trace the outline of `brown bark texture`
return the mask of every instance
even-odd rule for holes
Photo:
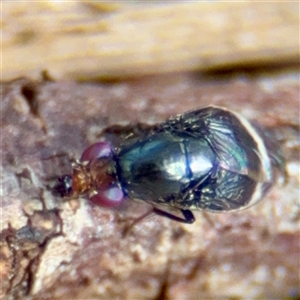
[[[2,294],[18,300],[28,293],[34,299],[85,299],[93,297],[97,299],[200,299],[237,297],[241,299],[257,298],[264,299],[281,299],[299,291],[299,91],[298,72],[286,74],[253,77],[234,77],[223,79],[203,79],[187,75],[147,78],[134,81],[106,84],[80,84],[72,82],[33,82],[27,79],[21,79],[3,85],[4,92],[2,104],[2,187],[1,250]],[[155,123],[171,115],[210,104],[219,105],[233,109],[267,126],[276,126],[282,137],[287,160],[288,182],[284,187],[275,187],[267,197],[254,207],[238,213],[220,214],[196,213],[197,221],[192,225],[183,225],[158,216],[153,216],[138,223],[124,237],[123,232],[132,221],[147,211],[149,206],[128,200],[125,206],[119,209],[104,209],[94,206],[85,199],[65,201],[51,195],[51,184],[56,177],[70,171],[70,159],[79,158],[85,147],[99,139],[104,128],[111,125],[141,122]]]
[[[190,55],[184,58],[174,45],[182,41],[172,37],[174,52],[170,51],[144,64],[143,52],[148,59],[159,46],[140,25],[159,27],[156,23],[165,22],[170,31],[158,31],[170,39],[173,27],[168,23],[176,13],[190,11],[191,16],[173,25],[183,29],[189,18],[199,32],[209,44],[208,53],[213,49],[208,32],[219,31],[233,8],[222,2],[206,4],[190,4],[191,9],[181,3],[159,5],[147,4],[142,13],[139,5],[76,3],[58,5],[47,1],[29,6],[24,2],[14,6],[8,3],[2,3],[4,29],[3,60],[3,79],[14,79],[1,83],[1,188],[0,249],[1,299],[272,299],[298,299],[300,294],[299,278],[300,260],[300,214],[299,191],[300,176],[299,71],[293,54],[289,50],[275,51],[265,46],[266,40],[262,34],[259,38],[261,57],[244,49],[239,56],[234,43],[223,51],[218,40],[214,40],[217,53],[212,54],[209,67],[217,66],[219,61],[229,66],[230,71],[193,73],[189,72],[148,75],[170,71],[190,71],[196,56]],[[148,204],[128,200],[118,209],[106,209],[94,206],[85,198],[66,200],[55,196],[50,192],[57,177],[71,171],[70,161],[80,157],[86,147],[103,138],[103,130],[115,125],[125,126],[140,123],[155,124],[171,116],[208,105],[219,105],[238,112],[259,124],[274,131],[282,147],[286,161],[287,181],[283,186],[275,185],[269,194],[255,206],[240,212],[221,214],[195,212],[196,222],[191,225],[181,224],[156,215],[151,215],[126,231],[131,223],[150,209]],[[265,8],[276,21],[279,15],[285,20],[280,28],[294,28],[289,22],[299,18],[292,3],[271,3],[244,3],[236,3],[239,18],[233,30],[245,30],[248,21],[255,17],[258,23],[269,24],[260,14]],[[205,22],[201,27],[193,17],[203,11],[203,18],[209,18],[208,10],[212,10],[210,17],[223,22],[217,29]],[[26,45],[13,43],[11,32],[24,38],[24,21],[30,29]],[[100,33],[94,22],[111,22],[109,26],[115,26],[113,32]],[[193,35],[195,45],[187,45],[186,52],[203,54],[203,48],[197,44],[198,36]],[[121,45],[128,47],[112,51],[109,35],[113,33]],[[131,79],[100,82],[95,78],[121,77],[124,71]],[[138,43],[136,39],[147,37],[155,45],[152,50],[144,42]],[[114,142],[122,138],[117,132],[104,137]],[[75,53],[86,44],[91,57],[82,50],[80,60]],[[235,68],[244,57],[250,69]],[[11,18],[23,24],[9,31]],[[91,50],[90,44],[97,35],[96,42],[103,46]],[[204,70],[209,66],[202,61],[194,68]],[[53,11],[60,16],[62,23],[53,22]],[[72,20],[81,17],[77,32]],[[289,46],[291,36],[281,29]],[[131,44],[125,37],[126,30],[134,40]],[[87,14],[94,14],[96,18],[87,23]],[[49,73],[41,80],[40,71],[44,69]],[[221,35],[231,35],[226,25]],[[279,66],[274,60],[284,61],[290,64]],[[73,79],[94,79],[87,82],[77,82]],[[104,56],[104,47],[111,56]],[[176,66],[176,56],[181,58]],[[86,30],[94,34],[82,34]],[[88,66],[82,63],[90,59]],[[242,18],[246,23],[238,24]],[[245,13],[241,19],[242,7]]]

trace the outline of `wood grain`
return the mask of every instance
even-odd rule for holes
[[[56,79],[64,79],[87,80],[99,78],[115,78],[144,75],[158,73],[226,68],[256,64],[273,64],[298,61],[299,51],[299,2],[200,2],[139,5],[135,4],[78,2],[67,2],[55,3],[51,1],[42,2],[2,3],[2,79],[7,80],[22,76],[38,78],[43,70]]]

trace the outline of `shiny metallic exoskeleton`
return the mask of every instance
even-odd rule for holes
[[[254,126],[246,119],[240,115],[223,108],[211,106],[173,117],[155,126],[144,134],[134,135],[124,140],[121,145],[114,149],[108,155],[90,156],[74,166],[72,175],[65,175],[55,189],[63,196],[75,194],[89,193],[90,198],[114,185],[126,196],[133,199],[142,200],[152,204],[154,208],[154,212],[180,222],[191,223],[195,220],[191,210],[200,209],[213,212],[227,212],[246,208],[260,201],[274,183],[284,178],[284,162],[280,149],[268,134],[261,129]],[[183,218],[176,215],[167,207],[181,210]],[[78,177],[87,185],[83,190],[78,188]],[[70,181],[76,183],[70,190]],[[66,183],[68,189],[66,193]]]

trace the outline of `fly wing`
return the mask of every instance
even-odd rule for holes
[[[225,109],[214,107],[209,107],[189,112],[171,120],[167,121],[172,126],[173,130],[180,131],[186,135],[192,136],[195,138],[204,139],[208,142],[218,158],[218,162],[220,167],[229,171],[248,176],[256,181],[264,180],[261,175],[262,165],[261,160],[257,148],[257,143],[250,133],[248,129],[238,116]]]
[[[208,122],[208,131],[207,138],[211,146],[219,159],[220,165],[222,168],[239,173],[239,174],[248,175],[250,171],[254,172],[254,179],[258,177],[255,174],[261,169],[256,166],[260,161],[254,150],[255,149],[254,145],[251,145],[253,142],[250,136],[241,128],[237,124],[233,124],[229,118],[224,118],[220,119],[210,119]]]

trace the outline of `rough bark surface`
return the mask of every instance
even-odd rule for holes
[[[34,82],[25,78],[2,84],[3,96],[1,107],[1,150],[2,164],[1,181],[2,187],[1,210],[1,291],[3,299],[23,299],[27,295],[31,299],[231,299],[282,299],[299,295],[299,221],[300,217],[299,186],[299,72],[292,69],[274,73],[234,75],[209,77],[183,74],[146,78],[127,82],[84,84],[72,82]],[[196,213],[197,221],[192,225],[183,225],[158,216],[152,216],[137,224],[124,237],[123,232],[131,222],[149,209],[148,205],[128,200],[121,209],[104,209],[94,206],[85,199],[65,201],[51,195],[51,185],[56,177],[70,171],[70,159],[79,158],[83,150],[90,144],[98,141],[104,128],[117,124],[123,125],[141,122],[153,124],[173,115],[210,104],[220,105],[237,111],[263,125],[275,127],[282,143],[287,161],[288,183],[283,187],[276,186],[266,198],[254,207],[238,213],[218,214]]]

